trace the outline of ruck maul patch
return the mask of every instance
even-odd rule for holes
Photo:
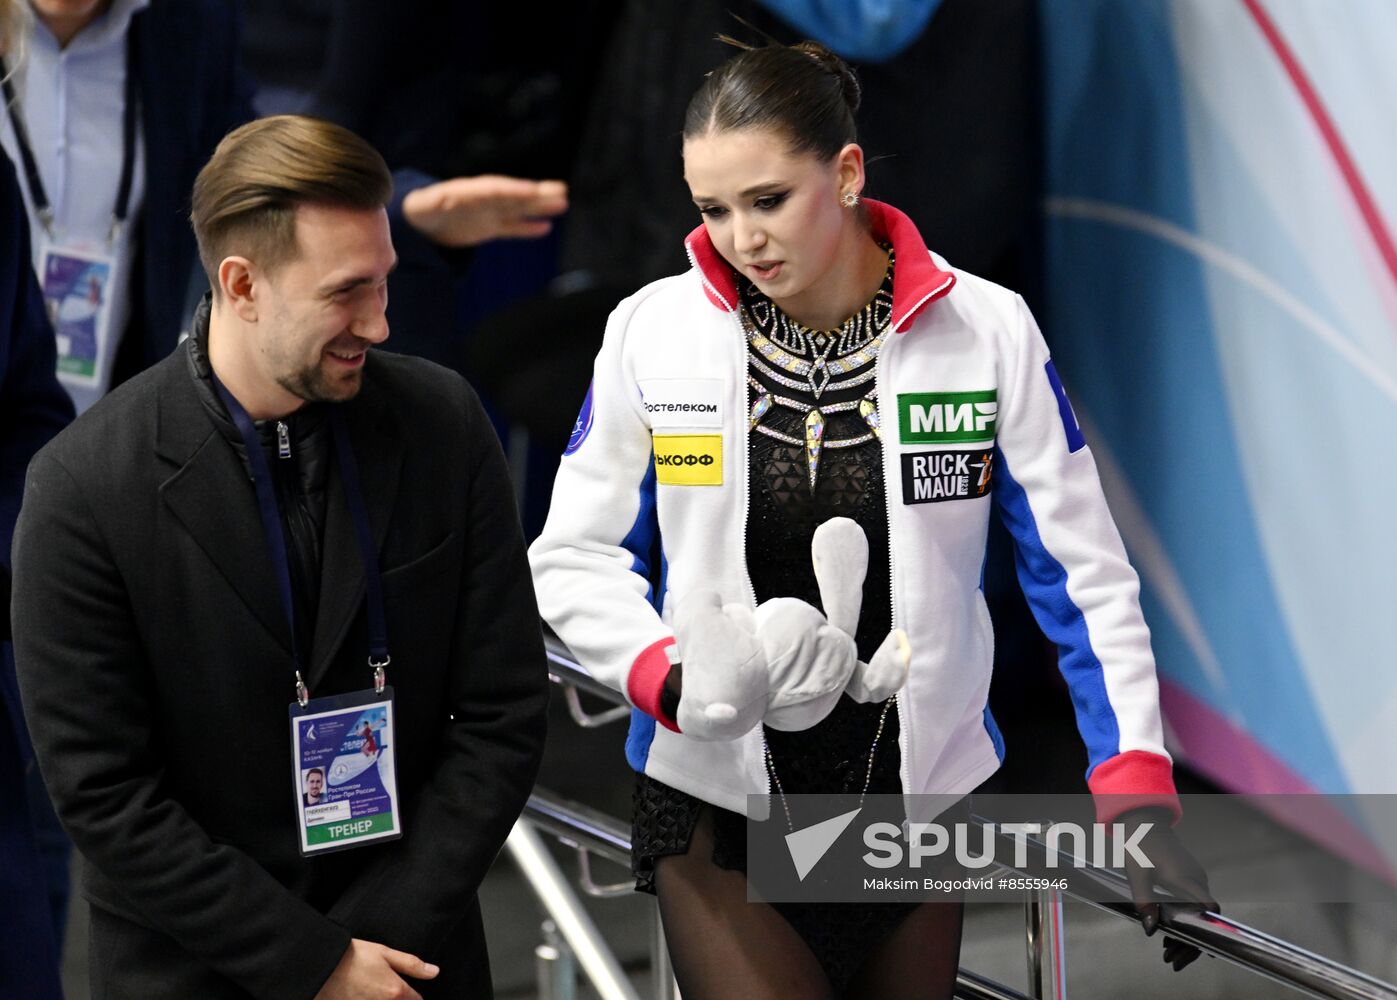
[[[901,455],[903,504],[935,503],[951,500],[973,499],[990,495],[994,452],[989,450],[967,451],[933,451],[905,454]]]

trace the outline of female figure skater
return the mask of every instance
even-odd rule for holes
[[[638,888],[657,893],[677,978],[685,997],[950,997],[957,971],[962,915],[960,903],[774,906],[746,901],[744,813],[749,792],[968,793],[999,768],[1003,747],[987,706],[993,637],[979,582],[991,504],[1016,538],[1021,579],[1044,630],[1060,647],[1104,820],[1115,819],[1114,792],[1166,825],[1179,809],[1160,725],[1154,664],[1137,599],[1138,585],[1106,507],[1096,473],[1035,322],[1020,298],[931,254],[911,221],[893,207],[861,198],[866,172],[853,121],[860,94],[852,70],[818,43],[747,49],[713,72],[692,99],[683,128],[684,172],[702,222],[687,239],[691,270],[646,286],[615,309],[557,479],[547,525],[530,552],[542,614],[590,672],[624,692],[636,708],[626,752],[638,774],[632,847]]]

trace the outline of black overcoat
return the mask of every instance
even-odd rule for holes
[[[487,996],[488,976],[476,890],[528,796],[541,754],[548,678],[525,553],[499,443],[474,393],[460,377],[427,362],[371,350],[360,395],[344,405],[382,566],[398,723],[396,754],[405,838],[306,860],[298,851],[288,717],[294,682],[292,647],[252,488],[238,456],[203,410],[183,347],[109,395],[40,452],[30,469],[15,545],[14,641],[23,700],[42,770],[61,819],[86,861],[84,891],[93,906],[93,994],[109,998],[312,998],[354,936],[409,951],[443,968],[424,996]],[[338,473],[327,500],[321,595],[307,680],[315,697],[369,687],[364,576]]]

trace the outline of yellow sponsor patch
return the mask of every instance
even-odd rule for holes
[[[661,484],[701,486],[722,484],[722,435],[654,435],[652,439],[657,482]]]

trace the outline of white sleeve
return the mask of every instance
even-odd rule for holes
[[[1177,810],[1170,759],[1163,745],[1157,681],[1148,630],[1139,606],[1139,584],[1105,500],[1093,456],[1086,445],[1038,327],[1023,300],[1018,298],[1016,324],[1003,354],[994,495],[1002,519],[1015,541],[1017,571],[1024,593],[1042,630],[1059,648],[1059,666],[1069,686],[1079,729],[1089,751],[1088,784],[1096,796],[1142,796]]]
[[[670,665],[666,649],[675,638],[651,603],[650,560],[658,532],[655,504],[656,493],[650,429],[643,413],[641,397],[627,361],[626,340],[642,292],[623,301],[610,316],[592,382],[555,480],[550,510],[542,533],[529,550],[541,615],[591,674],[624,694],[638,708],[666,722],[659,710],[659,696]]]

